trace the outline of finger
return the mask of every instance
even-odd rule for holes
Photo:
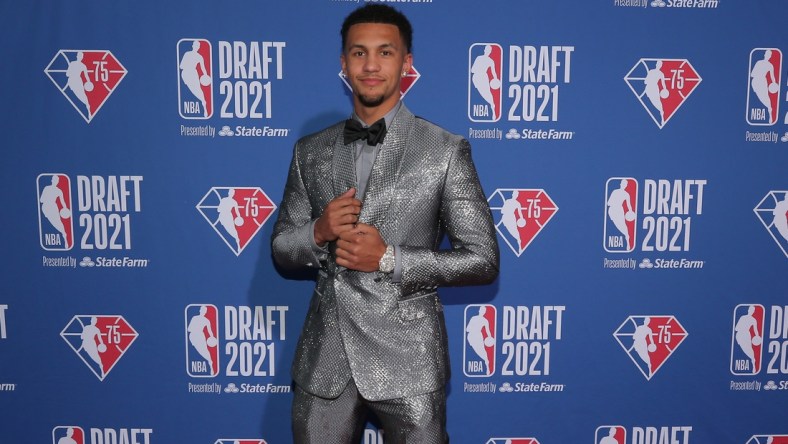
[[[356,188],[352,187],[342,194],[343,195],[338,196],[342,198],[347,197],[354,197],[356,192]]]
[[[374,234],[378,233],[378,232],[377,228],[371,225],[363,223],[358,223],[357,222],[356,227],[353,231],[357,234]]]

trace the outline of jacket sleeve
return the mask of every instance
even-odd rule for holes
[[[286,269],[294,269],[306,267],[318,268],[326,253],[315,244],[313,232],[312,208],[301,173],[298,154],[300,143],[296,143],[294,150],[282,199],[272,237],[272,253],[277,264]]]
[[[471,155],[468,140],[462,139],[454,148],[447,168],[440,206],[440,218],[442,227],[447,235],[452,249],[434,251],[429,248],[401,246],[402,260],[402,292],[406,295],[422,290],[429,290],[441,286],[479,285],[490,283],[497,277],[499,269],[499,250],[494,226],[488,203],[485,199]]]

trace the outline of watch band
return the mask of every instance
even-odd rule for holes
[[[392,245],[388,245],[383,255],[379,261],[379,271],[386,273],[390,273],[394,271],[396,261],[395,259],[394,248]]]

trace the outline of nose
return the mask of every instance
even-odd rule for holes
[[[366,57],[365,62],[363,67],[365,72],[375,72],[380,70],[380,64],[376,54],[372,53]]]

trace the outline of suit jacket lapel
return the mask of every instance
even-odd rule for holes
[[[407,148],[409,135],[414,124],[414,116],[403,104],[394,119],[391,126],[388,130],[383,144],[376,157],[370,176],[363,202],[360,217],[360,221],[377,227],[382,233],[382,223],[386,220],[385,216],[394,193],[399,174],[400,167]]]
[[[355,156],[354,150],[352,146],[344,145],[343,140],[342,131],[340,130],[333,147],[334,149],[332,160],[334,195],[329,198],[330,200],[344,193],[351,187],[356,187]]]

